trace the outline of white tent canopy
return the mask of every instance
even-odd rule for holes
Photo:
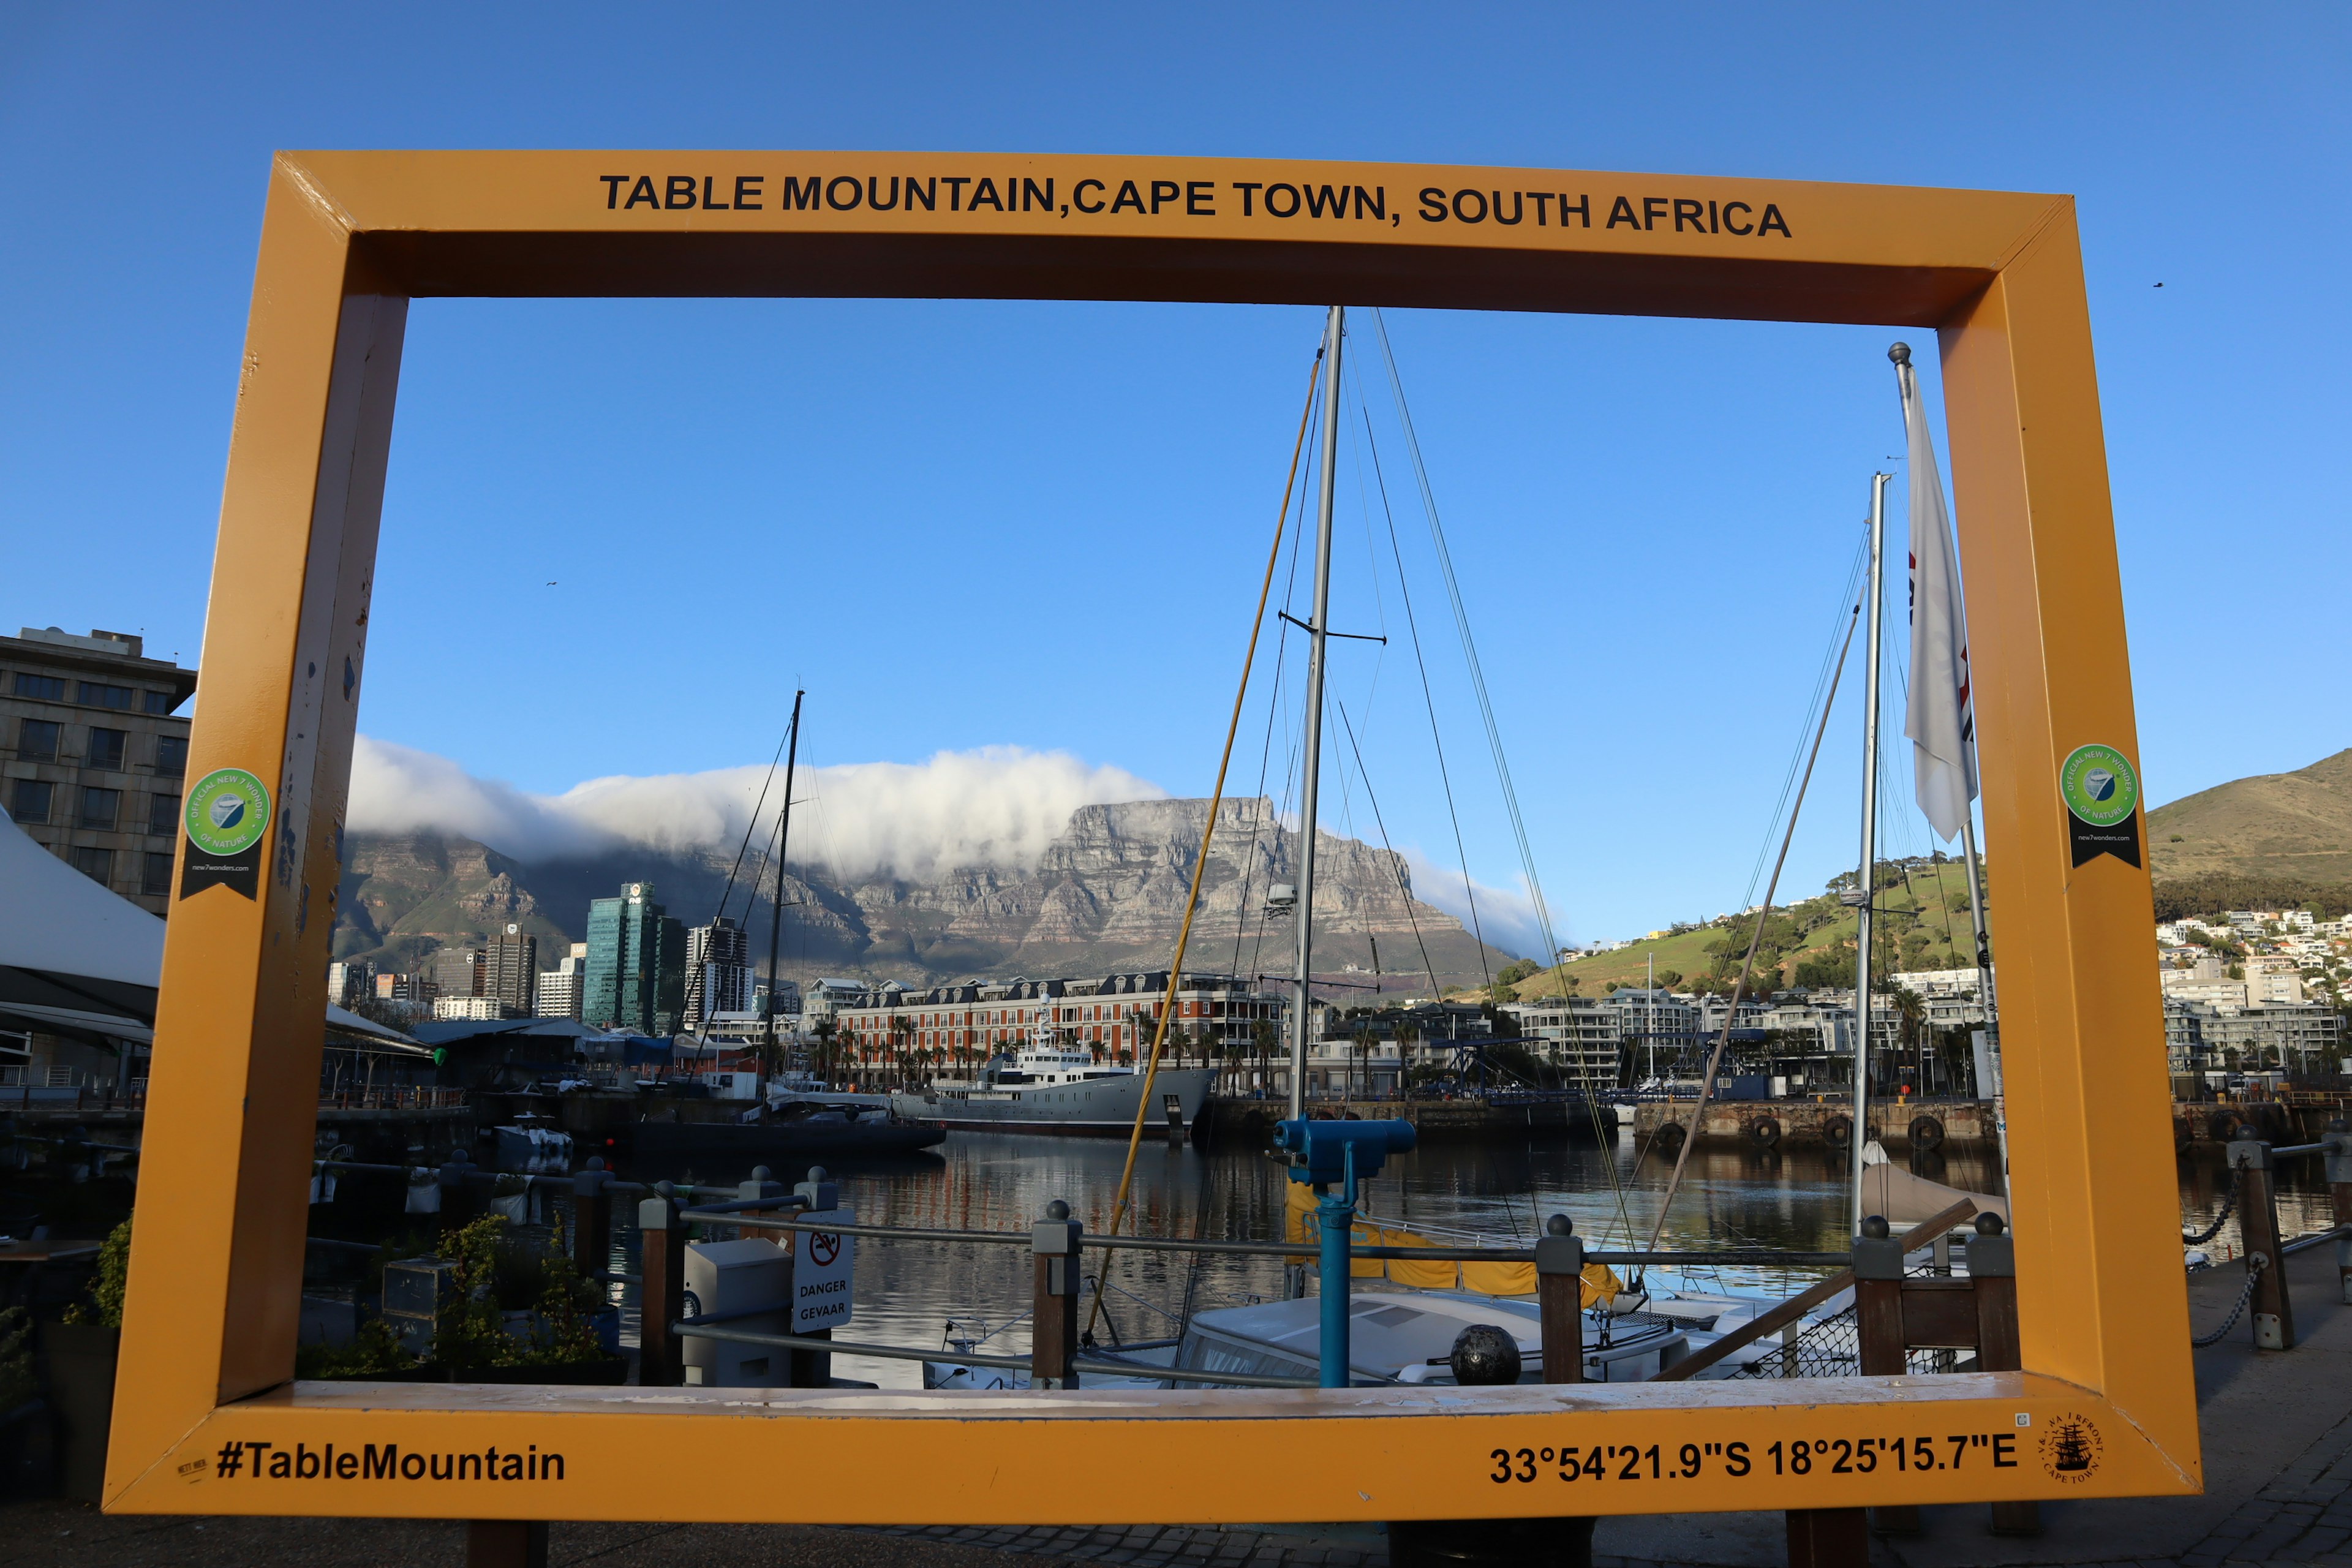
[[[154,989],[159,984],[165,922],[68,866],[26,835],[12,820],[0,821],[0,964],[46,973],[103,980]]]
[[[60,994],[32,998],[0,994],[0,1012],[12,1026],[40,1030],[58,1028],[145,1043],[151,1041],[155,991],[159,988],[165,922],[58,859],[0,812],[0,969],[19,971]],[[409,1036],[331,1005],[325,1021],[341,1030],[415,1046]],[[68,1005],[78,999],[100,1006]]]

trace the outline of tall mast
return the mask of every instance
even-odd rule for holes
[[[1311,961],[1319,762],[1335,492],[1344,306],[1329,308],[1324,348],[1323,426],[1320,453],[1317,550],[1303,752],[1302,811],[1297,911],[1297,980],[1292,1018],[1288,1116],[1294,1121],[1303,1120],[1311,997]]]
[[[764,1015],[763,1037],[772,1054],[776,1053],[776,1001],[781,984],[778,972],[786,849],[788,846],[789,819],[796,760],[798,730],[804,690],[796,690],[789,731],[785,786],[780,814],[772,913],[771,943],[768,966],[769,986]]]
[[[1869,1060],[1878,781],[1885,489],[1892,476],[1882,471],[1874,475],[1870,526],[1861,860],[1857,907],[1857,966],[1853,1125],[1850,1141],[1854,1158],[1851,1233],[1859,1236],[1863,1219],[1863,1152],[1868,1140]]]

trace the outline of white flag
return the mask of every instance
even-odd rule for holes
[[[1914,743],[1916,802],[1938,836],[1948,841],[1960,834],[1979,789],[1967,630],[1961,586],[1938,468],[1913,366],[1906,361],[1896,366],[1907,437],[1911,649],[1906,732]]]

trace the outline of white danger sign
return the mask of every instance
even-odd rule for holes
[[[794,1232],[793,1300],[789,1331],[797,1334],[845,1325],[852,1320],[855,1237],[820,1230]],[[855,1225],[855,1213],[845,1208],[803,1214],[803,1220]]]

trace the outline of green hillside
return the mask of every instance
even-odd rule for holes
[[[2241,778],[2152,810],[2147,819],[2152,874],[2161,882],[2221,876],[2298,884],[2352,883],[2352,751],[2347,749],[2294,773]]]
[[[1643,985],[1654,956],[1658,983],[1674,990],[1730,991],[1757,921],[1752,912],[1691,928],[1567,963],[1516,982],[1518,1000],[1561,994],[1602,995],[1616,988]],[[1881,861],[1876,877],[1881,914],[1874,960],[1881,972],[1964,968],[1975,962],[1964,866],[1957,861]],[[1840,902],[1834,884],[1820,896],[1770,910],[1748,990],[1751,995],[1798,985],[1852,985],[1854,975],[1856,910]]]

